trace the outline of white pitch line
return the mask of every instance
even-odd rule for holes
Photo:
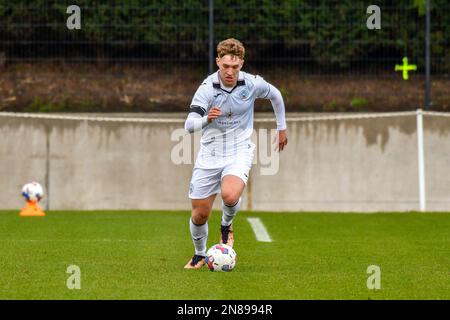
[[[247,219],[251,226],[255,234],[257,241],[264,242],[272,242],[272,240],[265,227],[261,220],[258,218],[247,218]]]

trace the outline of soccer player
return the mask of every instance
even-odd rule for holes
[[[199,87],[192,100],[189,113],[185,123],[185,130],[191,133],[202,129],[201,145],[194,168],[189,190],[189,197],[192,203],[192,214],[190,220],[190,230],[196,253],[184,268],[191,269],[199,269],[205,264],[206,248],[208,233],[208,219],[216,196],[220,191],[222,199],[221,243],[233,246],[234,238],[232,222],[241,205],[241,195],[246,185],[253,158],[253,152],[255,145],[250,141],[253,130],[254,104],[255,99],[259,98],[270,99],[276,117],[277,131],[277,148],[278,152],[282,151],[287,144],[287,139],[284,102],[280,91],[261,77],[249,74],[241,71],[244,61],[245,49],[241,42],[232,38],[223,41],[218,44],[216,62],[219,70],[207,77]]]

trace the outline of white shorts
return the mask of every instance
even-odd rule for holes
[[[221,182],[224,176],[229,175],[233,175],[239,177],[247,186],[247,183],[253,159],[253,148],[240,152],[223,162],[222,166],[210,168],[200,167],[196,165],[193,170],[192,178],[190,182],[189,191],[188,195],[190,199],[205,199],[211,195],[220,193],[221,189]],[[216,163],[220,163],[219,159]]]

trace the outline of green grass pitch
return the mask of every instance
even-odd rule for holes
[[[236,236],[235,248],[238,258],[235,270],[229,273],[212,273],[205,267],[200,270],[184,270],[183,266],[194,252],[188,225],[190,212],[160,211],[99,211],[85,212],[51,211],[44,217],[18,217],[18,211],[1,211],[0,216],[0,299],[221,299],[284,299],[450,299],[450,213],[394,213],[372,214],[290,213],[239,212],[234,224]],[[274,241],[269,243],[258,242],[246,217],[259,217]],[[381,268],[381,290],[367,289],[367,267],[375,264]],[[214,211],[210,219],[208,247],[219,241],[220,212]],[[81,289],[68,290],[66,283],[71,274],[66,272],[69,265],[79,266],[81,273]]]

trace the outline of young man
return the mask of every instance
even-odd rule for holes
[[[205,79],[194,95],[190,108],[190,112],[185,123],[185,129],[191,133],[198,130],[202,130],[201,146],[194,167],[189,190],[189,197],[192,202],[192,214],[190,220],[190,229],[195,249],[195,254],[185,267],[189,269],[199,269],[205,264],[206,248],[208,233],[208,219],[217,193],[221,192],[222,200],[221,242],[233,247],[234,241],[232,222],[241,204],[241,195],[246,185],[253,158],[253,152],[255,145],[250,141],[253,129],[254,102],[256,98],[270,99],[275,113],[278,133],[278,150],[282,151],[287,144],[287,140],[284,103],[280,91],[260,77],[249,74],[241,71],[244,61],[245,49],[241,42],[235,39],[227,39],[218,44],[216,62],[219,70]]]

